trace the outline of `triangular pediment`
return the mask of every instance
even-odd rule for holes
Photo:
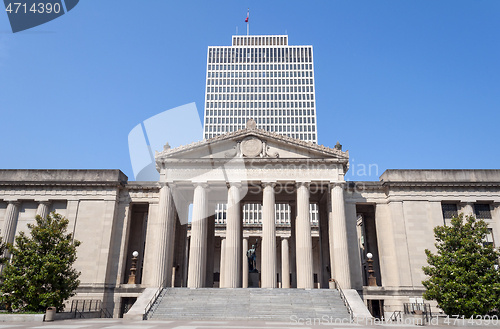
[[[156,160],[181,159],[220,159],[237,157],[253,159],[322,159],[326,159],[336,160],[336,162],[347,163],[349,157],[348,151],[343,152],[339,143],[335,148],[331,148],[315,144],[311,142],[306,142],[275,133],[255,128],[247,128],[228,133],[209,139],[204,140],[175,148],[166,148],[161,152],[156,152]]]

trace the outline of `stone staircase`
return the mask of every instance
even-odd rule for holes
[[[243,289],[239,288],[233,289],[205,288],[194,289],[184,288],[164,288],[156,302],[151,308],[146,319],[166,320],[262,320],[290,322],[294,318],[321,318],[326,316],[330,319],[349,319],[349,314],[337,290],[323,289],[304,290],[300,289],[265,289],[251,288]]]

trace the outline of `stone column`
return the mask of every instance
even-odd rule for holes
[[[20,202],[16,201],[8,201],[7,209],[6,210],[4,220],[4,225],[2,231],[1,229],[1,234],[3,243],[13,243],[14,241],[15,233],[17,225],[18,217],[19,212]],[[5,258],[10,258],[10,253],[6,250],[4,253]],[[0,268],[0,271],[3,270],[3,264]]]
[[[157,217],[150,218],[148,225],[148,238],[153,238],[155,242],[153,250],[149,250],[152,261],[145,267],[144,271],[151,271],[150,280],[147,284],[154,287],[161,287],[170,286],[171,282],[174,246],[175,216],[175,208],[171,189],[167,184],[163,184],[159,193],[159,200]]]
[[[49,213],[49,209],[51,202],[49,201],[43,201],[39,202],[36,214],[37,215],[43,218],[46,218]]]
[[[185,254],[187,238],[187,224],[182,225],[179,217],[179,213],[177,213],[177,216],[175,228],[175,236],[174,259],[173,267],[175,270],[175,274],[174,287],[182,287],[184,283],[183,283],[185,267]],[[183,205],[178,205],[178,211]]]
[[[282,278],[281,282],[282,284],[282,288],[290,288],[290,279],[289,258],[289,248],[288,237],[282,237],[281,244],[282,259],[281,263],[282,267],[281,273],[282,271]]]
[[[494,239],[496,238],[495,243],[496,243],[495,248],[499,249],[500,245],[499,241],[498,240],[500,237],[500,202],[494,202],[491,204],[492,218],[493,222],[497,224],[493,227],[494,233],[493,231]],[[495,230],[495,226],[496,228],[496,233]]]
[[[261,288],[276,288],[276,239],[275,216],[275,198],[274,183],[263,183],[262,186],[264,187],[263,194],[262,221],[262,240],[261,263]]]
[[[331,273],[329,240],[328,221],[328,208],[329,204],[328,200],[325,200],[319,203],[319,232],[321,268],[321,288],[329,288],[329,280],[332,276]],[[330,199],[329,198],[328,187],[325,195],[326,199]]]
[[[184,265],[183,272],[182,287],[187,287],[188,267],[189,250],[190,242],[190,237],[187,237],[186,240],[184,256]],[[186,226],[187,228],[187,223]]]
[[[224,288],[225,286],[225,263],[226,265],[225,257],[226,241],[225,237],[221,237],[221,248],[220,267],[220,271],[219,286],[220,288]]]
[[[206,273],[205,286],[211,288],[213,287],[214,259],[215,245],[215,216],[214,211],[215,207],[215,203],[209,201],[208,206],[209,215],[207,219],[207,258]]]
[[[248,238],[243,238],[243,241],[242,246],[243,244],[242,253],[242,288],[248,288],[248,275],[249,271],[247,255],[246,255],[248,248]]]
[[[310,218],[309,193],[309,187],[307,183],[297,183],[297,207],[296,230],[296,263],[298,264],[297,269],[297,288],[306,289],[314,289],[313,264],[312,239],[311,235]]]
[[[194,191],[193,206],[191,229],[191,239],[189,259],[188,278],[187,288],[199,288],[204,287],[206,275],[206,252],[207,228],[206,209],[207,211],[206,184],[197,184]]]
[[[343,183],[333,183],[331,186],[331,209],[329,227],[331,244],[334,248],[330,251],[333,256],[332,262],[334,271],[335,279],[340,285],[342,289],[351,289],[349,264],[347,234],[344,198]]]
[[[290,264],[291,276],[291,280],[290,284],[291,288],[297,288],[296,254],[296,240],[295,235],[296,227],[296,213],[295,202],[290,202],[290,220],[291,226],[290,249]]]
[[[239,192],[240,184],[232,184],[228,190],[228,198],[226,222],[226,229],[225,264],[224,287],[229,288],[236,288],[241,287],[242,256],[241,245],[241,228],[242,226],[240,212],[240,194]]]

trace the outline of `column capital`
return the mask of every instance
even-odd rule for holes
[[[235,187],[239,189],[243,186],[242,182],[226,182],[226,185],[228,189],[232,187]]]
[[[285,236],[281,236],[281,240],[289,240],[290,238],[291,237]]]
[[[194,188],[201,187],[205,189],[208,189],[209,185],[207,182],[193,182],[193,184]]]
[[[303,186],[304,186],[308,189],[310,188],[311,182],[296,182],[296,187],[299,188]]]
[[[346,182],[330,182],[330,189],[332,189],[336,187],[344,188],[344,187],[346,184]]]
[[[11,204],[15,206],[19,206],[21,203],[21,201],[17,200],[5,200],[6,203]]]
[[[261,186],[264,188],[268,187],[269,186],[273,188],[274,189],[276,185],[276,182],[261,182]]]
[[[46,206],[50,206],[52,202],[53,201],[47,200],[40,200],[42,201],[38,201],[37,200],[38,204],[42,204]]]

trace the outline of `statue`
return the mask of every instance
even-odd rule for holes
[[[258,271],[256,268],[256,249],[257,241],[253,246],[252,244],[252,248],[247,251],[248,264],[249,272],[252,273],[258,273]]]

